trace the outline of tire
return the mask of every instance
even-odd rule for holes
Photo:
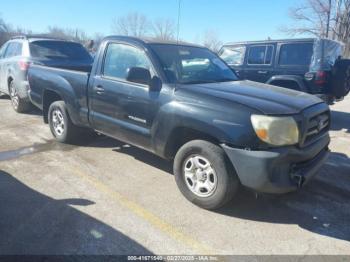
[[[33,108],[31,102],[26,99],[21,98],[18,94],[17,88],[16,88],[14,80],[11,80],[9,84],[9,92],[13,109],[18,113],[25,113],[31,111]]]
[[[73,124],[70,118],[64,101],[56,101],[50,105],[48,112],[48,117],[50,129],[52,134],[58,142],[65,143],[74,144],[81,141],[84,130],[83,128],[78,127]]]
[[[233,167],[222,148],[209,142],[201,140],[194,140],[182,146],[176,154],[174,162],[174,174],[177,185],[182,193],[189,201],[198,206],[210,210],[214,210],[223,206],[233,199],[234,196],[238,189],[239,184],[239,180]],[[198,165],[201,167],[198,170]]]
[[[337,99],[341,98],[345,96],[349,93],[350,89],[350,60],[346,59],[342,59],[337,61],[336,62],[332,70],[331,85],[331,94],[335,96]]]

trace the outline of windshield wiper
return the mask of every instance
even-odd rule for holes
[[[216,81],[211,81],[197,80],[193,80],[195,81],[180,82],[180,84],[186,84],[184,85],[189,84],[204,84],[209,83],[213,83]]]
[[[226,82],[237,81],[237,79],[225,78],[221,79],[215,80],[215,82]]]

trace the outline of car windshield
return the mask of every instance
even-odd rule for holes
[[[205,48],[197,47],[172,45],[160,44],[152,44],[151,48],[158,57],[163,68],[165,75],[170,83],[188,84],[211,83],[233,81],[237,80],[237,76],[235,74],[217,55]]]
[[[44,59],[67,59],[77,61],[92,62],[92,58],[87,51],[83,46],[77,43],[65,41],[55,41],[49,40],[51,41],[35,41],[30,43],[30,48],[31,56],[35,58]]]

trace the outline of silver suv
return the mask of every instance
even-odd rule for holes
[[[28,112],[32,107],[28,94],[29,86],[27,78],[27,74],[30,64],[35,64],[59,67],[69,69],[78,69],[91,66],[93,60],[86,50],[81,44],[70,41],[41,37],[43,36],[20,36],[12,39],[4,44],[0,50],[0,92],[10,96],[14,110],[20,113]]]

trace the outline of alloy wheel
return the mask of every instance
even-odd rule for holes
[[[187,186],[191,191],[191,192],[200,197],[209,197],[214,194],[217,187],[217,183],[218,181],[216,173],[209,160],[204,157],[200,155],[192,155],[186,160],[183,168],[184,178]]]
[[[54,131],[56,135],[61,136],[64,132],[65,128],[64,119],[63,115],[60,109],[56,108],[52,113],[52,123]]]
[[[19,105],[19,97],[13,81],[10,84],[10,95],[12,104],[15,109],[17,109]]]

